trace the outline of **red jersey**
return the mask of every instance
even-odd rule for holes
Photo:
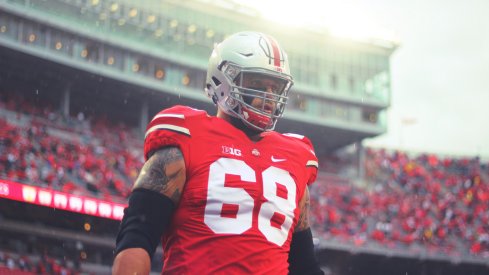
[[[309,140],[303,136],[291,134],[282,134],[272,131],[263,132],[259,141],[253,142],[240,130],[221,118],[210,116],[204,111],[182,106],[176,106],[159,112],[148,125],[145,139],[144,152],[146,160],[153,151],[166,146],[178,146],[183,154],[186,167],[186,182],[180,202],[175,212],[169,229],[162,238],[164,254],[163,274],[288,274],[288,256],[292,234],[300,213],[298,205],[307,185],[316,179],[318,163]]]

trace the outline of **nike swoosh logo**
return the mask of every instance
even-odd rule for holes
[[[272,163],[273,162],[281,162],[287,160],[285,159],[278,159],[273,156],[271,156]]]

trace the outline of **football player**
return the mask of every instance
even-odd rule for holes
[[[312,237],[308,219],[309,197],[308,187],[316,178],[318,163],[311,144],[306,137],[295,134],[283,134],[273,131],[278,118],[282,116],[293,81],[291,76],[286,53],[271,36],[255,32],[240,32],[229,37],[215,47],[209,60],[205,91],[217,106],[217,116],[210,116],[204,111],[184,106],[175,106],[158,113],[149,124],[145,135],[144,154],[146,161],[135,183],[118,233],[113,270],[113,274],[149,274],[150,262],[160,238],[163,246],[164,274],[323,274],[314,255]]]

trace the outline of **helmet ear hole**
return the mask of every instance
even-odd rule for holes
[[[214,103],[214,104],[218,104],[218,99],[216,95],[214,94],[212,95],[212,99]]]
[[[221,83],[216,77],[212,76],[212,79],[215,85],[216,86],[222,85],[221,84]]]

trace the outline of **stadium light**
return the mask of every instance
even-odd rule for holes
[[[157,69],[155,73],[155,77],[158,79],[163,79],[165,76],[165,71],[162,69]]]
[[[194,33],[197,29],[196,25],[192,24],[188,26],[187,31],[190,33]]]
[[[129,17],[133,18],[133,17],[137,16],[138,12],[139,11],[135,8],[131,8],[133,9],[130,9],[129,14],[128,13]]]
[[[115,61],[114,57],[110,56],[109,58],[108,56],[107,63],[109,65],[113,65]]]
[[[88,54],[88,50],[87,49],[83,49],[80,54],[82,56],[80,57],[87,58]]]
[[[58,50],[60,50],[62,47],[63,46],[61,42],[59,41],[57,41],[55,45],[55,49]]]
[[[112,12],[116,12],[119,8],[119,5],[116,3],[112,3],[110,7],[110,11]]]
[[[148,19],[146,20],[148,24],[153,24],[156,20],[156,16],[154,15],[150,15],[146,18]]]
[[[190,83],[190,78],[188,74],[185,74],[182,78],[182,83],[184,86],[188,86]]]
[[[209,29],[210,30],[207,30],[206,34],[207,38],[211,38],[214,37],[215,33],[213,30]]]
[[[88,232],[91,230],[91,224],[87,222],[85,222],[84,225],[84,230]]]
[[[32,43],[33,42],[36,40],[36,35],[31,33],[28,37],[28,41]]]

